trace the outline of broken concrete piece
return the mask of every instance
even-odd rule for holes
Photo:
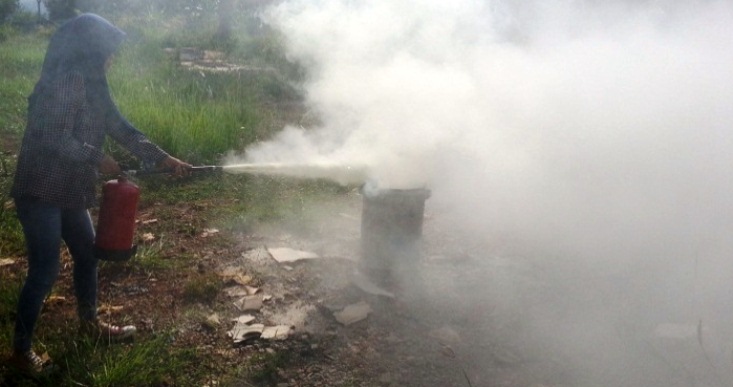
[[[284,247],[282,248],[268,248],[267,250],[270,255],[277,261],[281,263],[286,262],[294,262],[298,260],[320,258],[317,254],[311,252],[301,251]]]
[[[231,320],[237,323],[246,324],[247,324],[255,320],[255,317],[251,315],[245,314]]]
[[[261,289],[253,286],[247,285],[245,285],[245,289],[246,289],[249,295],[253,295],[259,293]]]
[[[260,295],[253,295],[249,296],[244,296],[233,304],[241,311],[257,311],[261,309],[263,302],[263,297]]]
[[[227,332],[227,335],[233,339],[234,343],[238,343],[246,340],[255,339],[260,337],[265,327],[263,324],[254,324],[250,325],[241,323],[237,323],[231,331]]]
[[[365,319],[372,310],[369,304],[361,300],[360,302],[346,306],[343,310],[335,312],[334,316],[338,322],[346,326],[347,326],[362,320]]]
[[[223,291],[227,296],[232,297],[242,297],[247,296],[252,294],[245,287],[237,285],[238,286],[233,286],[223,289]]]
[[[276,326],[265,327],[260,337],[261,339],[276,340],[283,340],[287,338],[290,334],[293,329],[291,326],[285,325],[278,325]]]

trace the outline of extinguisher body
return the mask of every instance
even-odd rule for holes
[[[122,176],[118,179],[106,182],[103,186],[95,239],[95,255],[99,260],[122,261],[130,259],[136,252],[137,246],[133,245],[135,229],[135,221],[140,193],[140,188]]]

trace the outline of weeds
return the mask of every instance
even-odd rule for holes
[[[162,270],[169,270],[175,268],[175,261],[170,260],[165,258],[163,254],[164,248],[164,236],[159,236],[157,241],[138,245],[137,251],[136,255],[132,258],[128,264],[134,270],[138,270],[147,273],[151,273]]]
[[[211,304],[215,299],[221,289],[221,278],[213,273],[193,274],[184,286],[183,291],[183,300],[190,303],[198,302],[206,304]]]
[[[274,353],[268,353],[258,354],[249,359],[247,370],[247,375],[254,383],[275,383],[278,379],[278,370],[285,367],[290,359],[287,353],[279,352]]]
[[[59,377],[64,385],[123,386],[151,386],[175,384],[186,376],[177,374],[176,370],[189,365],[195,357],[195,351],[175,349],[170,346],[173,338],[168,332],[150,338],[143,342],[138,342],[133,345],[106,345],[92,338],[75,335],[64,341],[53,353],[62,369]]]

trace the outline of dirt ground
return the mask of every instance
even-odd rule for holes
[[[501,311],[491,292],[497,271],[497,263],[512,271],[516,269],[511,262],[500,263],[491,257],[492,251],[488,246],[462,244],[432,219],[437,215],[426,212],[418,260],[405,268],[389,282],[360,272],[362,196],[355,191],[337,201],[315,204],[300,221],[232,235],[237,242],[225,251],[215,253],[215,258],[202,261],[204,269],[218,272],[239,268],[256,278],[263,294],[271,297],[255,315],[257,322],[267,325],[288,325],[294,327],[292,335],[283,341],[254,341],[252,345],[237,346],[233,354],[264,349],[295,353],[297,360],[277,372],[277,378],[270,384],[283,386],[562,386],[564,376],[544,361],[532,357],[521,348],[521,328]],[[267,250],[281,247],[315,253],[319,257],[290,263],[278,263]],[[371,310],[363,320],[346,325],[336,320],[335,315],[349,305],[365,305]],[[232,300],[218,304],[225,309],[216,311],[225,321],[242,313],[231,306]],[[218,339],[219,351],[230,352],[231,344]],[[243,379],[241,386],[253,385]]]
[[[229,320],[242,314],[224,290],[217,298],[215,312],[219,314],[223,325],[205,335],[191,334],[192,345],[211,345],[211,352],[234,364],[248,353],[291,353],[291,360],[279,368],[269,380],[256,382],[244,378],[234,385],[317,386],[443,386],[492,387],[649,386],[723,386],[730,379],[727,347],[731,337],[729,308],[712,305],[716,315],[690,319],[678,299],[685,297],[684,278],[663,269],[666,265],[652,267],[613,265],[605,270],[596,262],[546,254],[524,256],[502,250],[502,244],[488,237],[470,238],[444,220],[447,216],[427,202],[417,257],[412,263],[400,265],[401,256],[394,256],[395,274],[391,280],[363,274],[362,234],[363,196],[357,190],[338,198],[309,204],[300,220],[232,233],[228,247],[217,250],[216,235],[206,238],[196,237],[200,271],[219,273],[234,269],[252,276],[267,299],[254,315],[256,324],[293,326],[292,335],[281,341],[260,339],[233,346],[225,332],[233,327]],[[315,253],[317,258],[284,263],[274,260],[271,249],[284,248]],[[364,319],[347,325],[337,321],[336,314],[353,305],[366,307],[369,312]],[[202,328],[193,326],[190,332],[202,332]]]
[[[733,335],[727,323],[733,310],[714,305],[717,315],[693,321],[679,309],[680,303],[638,267],[602,270],[558,257],[535,259],[510,254],[489,238],[467,239],[443,220],[444,214],[427,203],[415,261],[401,266],[402,256],[395,256],[396,274],[389,281],[363,272],[362,235],[363,196],[357,191],[305,204],[303,215],[294,220],[257,227],[218,227],[221,220],[206,218],[203,214],[219,205],[215,199],[168,205],[154,204],[140,209],[137,233],[142,252],[128,263],[104,263],[100,269],[100,302],[103,317],[117,323],[136,323],[142,335],[173,330],[175,347],[194,348],[206,361],[194,366],[209,376],[206,386],[457,386],[480,387],[661,386],[723,386],[730,378],[728,344]],[[61,276],[41,318],[65,328],[75,324],[69,257],[65,255]],[[236,344],[231,336],[237,317],[251,314],[254,323],[270,327],[287,327],[285,337],[265,338],[255,335]],[[273,254],[278,248],[313,253],[316,257],[290,262],[278,262]],[[362,308],[351,323],[336,318],[349,307]],[[262,303],[243,311],[243,289]],[[2,268],[4,274],[22,272],[23,260]],[[680,283],[667,272],[659,272],[658,277]],[[176,270],[157,267],[169,261]],[[148,262],[151,252],[163,258]],[[212,281],[216,286],[213,294],[206,289]],[[230,372],[244,366],[248,372]]]
[[[515,321],[499,318],[491,294],[497,263],[485,246],[461,245],[433,221],[436,215],[426,211],[418,261],[404,270],[405,276],[377,289],[374,285],[382,278],[371,278],[359,272],[362,196],[355,191],[335,200],[314,204],[300,220],[253,230],[227,232],[215,229],[216,221],[199,216],[216,202],[179,204],[172,207],[154,205],[140,209],[137,234],[143,247],[154,250],[162,231],[172,249],[157,252],[172,261],[192,257],[190,266],[173,272],[145,266],[145,252],[128,263],[104,263],[100,269],[100,303],[103,317],[118,323],[135,323],[143,334],[175,329],[175,346],[195,348],[210,360],[202,365],[210,375],[209,385],[266,386],[562,386],[563,373],[548,372],[547,362],[527,356],[517,344],[520,330]],[[73,326],[75,321],[69,257],[64,255],[61,276],[41,319],[59,318],[61,326]],[[254,339],[235,344],[228,333],[235,325],[232,319],[245,314],[253,315],[255,324],[293,327],[286,339]],[[266,370],[223,380],[221,375],[256,356],[267,355],[276,360],[278,354],[287,354],[287,362],[278,362],[275,370]],[[210,302],[187,302],[186,293],[197,278],[221,280],[221,289]],[[238,298],[231,290],[245,283],[260,290],[256,293],[265,299],[258,310],[244,311],[234,305]],[[315,253],[318,257],[294,262],[277,262],[267,249],[282,247]],[[336,320],[335,315],[349,305],[369,305],[364,319],[346,325]],[[21,271],[21,260],[9,271]]]

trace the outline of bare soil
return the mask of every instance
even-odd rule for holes
[[[499,282],[496,267],[503,265],[516,272],[515,263],[498,263],[487,246],[462,244],[433,221],[437,214],[426,213],[419,260],[405,271],[405,276],[388,282],[392,296],[375,295],[358,270],[360,257],[361,196],[355,191],[336,200],[312,204],[303,219],[246,231],[221,231],[214,229],[217,220],[202,217],[206,210],[219,204],[212,200],[167,206],[159,204],[140,209],[138,231],[141,245],[153,250],[162,234],[168,247],[158,253],[175,265],[175,270],[144,266],[142,256],[125,263],[104,263],[100,270],[100,304],[104,319],[137,324],[142,336],[161,331],[175,331],[173,346],[196,349],[206,360],[197,366],[205,367],[210,379],[206,385],[268,386],[563,386],[565,376],[547,360],[539,361],[521,347],[521,326],[505,314],[490,292]],[[64,255],[64,265],[52,299],[45,309],[41,323],[72,327],[75,321],[69,256]],[[235,344],[227,333],[235,324],[230,320],[244,314],[254,314],[256,323],[294,326],[291,336],[283,340],[257,339]],[[235,283],[221,273],[235,268],[267,298],[259,312],[239,311],[225,289]],[[340,324],[333,315],[348,305],[365,302],[372,310],[365,319],[349,325]],[[319,258],[287,263],[276,262],[266,249],[284,247],[317,253]],[[219,291],[209,299],[189,299],[193,283],[219,280]],[[11,271],[18,272],[24,263],[20,260]],[[246,363],[247,372],[232,373]],[[219,324],[208,321],[216,313]]]
[[[181,334],[178,342],[206,349],[221,367],[235,367],[248,357],[260,353],[287,353],[288,361],[278,364],[277,371],[257,380],[244,376],[233,385],[333,386],[561,386],[565,376],[517,347],[521,330],[492,298],[492,281],[496,280],[496,261],[491,259],[492,250],[488,246],[462,244],[433,221],[429,211],[425,220],[420,260],[384,287],[394,296],[375,295],[367,282],[382,284],[382,278],[369,278],[359,272],[362,198],[356,191],[337,200],[310,204],[306,215],[297,221],[267,226],[253,231],[203,236],[204,222],[197,224],[192,235],[181,235],[176,244],[180,251],[195,256],[195,267],[178,271],[179,278],[156,279],[127,276],[119,287],[135,289],[146,283],[148,292],[126,296],[126,313],[132,313],[138,323],[151,320],[148,311],[166,311],[152,318],[150,330],[158,326],[177,326]],[[218,313],[223,324],[213,329],[180,316],[181,286],[189,276],[223,272],[228,268],[241,268],[265,294],[271,297],[255,315],[256,322],[268,325],[291,325],[295,332],[284,341],[256,340],[234,345],[225,333],[234,325],[229,320],[243,314],[232,303],[236,300],[221,291],[212,305],[201,305],[203,315]],[[266,249],[275,247],[286,247],[318,254],[319,258],[289,263],[277,263]],[[366,302],[372,309],[366,319],[344,326],[334,318],[334,313],[359,302]],[[189,218],[195,223],[197,209],[216,204],[210,203],[178,208],[170,215],[179,220]],[[157,209],[153,208],[145,217],[154,218]],[[110,279],[107,288],[122,279]],[[517,270],[513,263],[506,263],[511,271]]]

